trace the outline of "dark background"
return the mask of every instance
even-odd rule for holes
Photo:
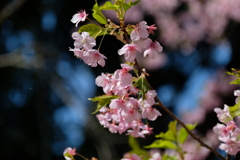
[[[107,129],[103,129],[91,113],[96,105],[86,99],[104,93],[95,86],[95,77],[104,72],[111,73],[120,67],[117,51],[123,45],[113,37],[106,36],[101,47],[101,52],[107,56],[106,67],[91,68],[78,59],[69,51],[69,47],[73,47],[72,32],[77,31],[75,25],[70,22],[71,16],[81,9],[85,9],[91,19],[91,9],[95,1],[91,0],[86,1],[80,0],[1,0],[0,5],[0,33],[0,140],[0,160],[26,159],[50,160],[65,159],[62,155],[63,150],[68,147],[76,147],[78,152],[87,157],[96,157],[107,160],[114,159],[120,159],[124,153],[130,150],[127,144],[127,136],[114,134],[110,134]],[[181,50],[173,49],[163,46],[169,61],[164,66],[156,70],[149,71],[150,75],[149,80],[152,85],[157,91],[165,104],[178,115],[182,115],[180,106],[183,98],[190,102],[193,97],[187,97],[193,93],[199,95],[194,89],[191,93],[187,88],[191,88],[201,82],[201,76],[205,82],[211,77],[218,83],[218,90],[214,92],[219,102],[217,106],[222,108],[224,103],[234,105],[233,91],[237,87],[228,85],[230,80],[224,72],[231,69],[239,67],[239,50],[240,28],[239,23],[231,20],[225,32],[230,45],[231,54],[226,61],[215,61],[211,53],[216,46],[205,42],[200,42],[196,47],[197,52],[194,52],[190,55],[184,55]],[[211,111],[206,114],[204,119],[197,128],[198,132],[203,135],[217,123],[216,115]],[[155,133],[166,130],[167,124],[171,119],[160,109],[163,115],[154,122],[149,123],[155,127]],[[154,137],[149,136],[147,140],[139,139],[140,143],[144,145],[150,144]],[[153,19],[146,15],[145,19],[149,24],[154,23]],[[210,155],[208,159],[213,159],[214,155]],[[194,83],[188,82],[191,77]],[[197,75],[194,80],[193,72]],[[198,106],[195,102],[191,104]],[[222,83],[226,84],[225,89]]]

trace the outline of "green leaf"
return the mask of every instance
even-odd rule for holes
[[[239,78],[235,78],[237,79],[231,81],[230,84],[238,84],[239,86],[240,82],[240,71],[238,71],[233,68],[232,69],[233,72],[226,72],[227,74],[232,75],[237,77]]]
[[[164,133],[165,132],[162,132],[154,137],[159,138],[161,138],[167,140],[173,141],[176,142],[177,140],[176,136],[173,132],[172,130],[168,130],[168,131]]]
[[[115,99],[120,98],[118,96],[114,95],[101,95],[103,96],[98,96],[93,98],[89,98],[89,100],[96,102],[98,102],[97,107],[97,109],[91,114],[94,114],[98,112],[101,108],[106,106],[110,103],[112,99]]]
[[[167,140],[173,141],[176,142],[177,140],[177,135],[176,137],[177,133],[177,128],[176,130],[177,121],[171,121],[168,125],[168,129],[165,133],[163,132],[162,132],[154,137],[159,138],[161,138]]]
[[[123,3],[123,5],[122,5],[125,11],[125,12],[130,8],[133,6],[137,5],[140,1],[140,0],[133,2],[131,1],[133,0],[131,0],[127,3]]]
[[[96,2],[93,7],[92,10],[92,11],[96,11],[100,9],[99,8],[97,1]]]
[[[89,33],[91,37],[96,38],[97,36],[101,36],[105,34],[108,34],[108,32],[106,32],[106,29],[99,26],[100,25],[94,24],[88,24],[84,25],[80,27],[78,32],[80,33],[83,32],[87,32]]]
[[[147,151],[141,148],[136,138],[135,138],[131,136],[129,136],[128,142],[132,150],[131,153],[134,153],[140,156],[143,155],[147,155]]]
[[[182,143],[182,145],[185,141],[188,135],[187,131],[183,128],[181,128],[178,132],[177,136],[178,142]],[[194,125],[190,124],[187,124],[186,126],[190,131],[194,129],[197,125],[197,123],[193,124]]]
[[[236,79],[231,81],[230,84],[238,84],[239,86],[240,82],[240,78],[236,78]]]
[[[169,130],[173,131],[173,132],[176,136],[177,130],[176,125],[177,127],[177,121],[175,120],[176,121],[171,121],[168,126]]]
[[[97,20],[99,23],[103,24],[107,24],[107,19],[106,18],[100,10],[96,11],[95,10],[92,14],[92,15],[96,21]]]
[[[125,12],[130,8],[132,8],[130,7],[132,6],[127,3],[123,3],[122,6]]]
[[[118,11],[119,7],[118,5],[114,4],[111,3],[113,2],[108,1],[106,2],[105,3],[105,4],[99,7],[99,10],[113,10]]]
[[[140,0],[133,2],[132,1],[132,0],[129,2],[131,6],[137,5],[141,0]]]
[[[160,139],[156,140],[151,144],[147,146],[143,147],[146,148],[160,148],[167,149],[171,149],[175,150],[177,148],[175,143],[171,141],[167,140]]]
[[[240,116],[240,100],[233,106],[229,106],[229,110],[232,117],[233,118],[238,117],[236,116]]]
[[[74,160],[73,154],[72,156],[71,154],[67,152],[64,154],[64,158],[65,157],[71,158],[71,160]]]
[[[174,155],[171,156],[165,153],[164,153],[162,157],[162,160],[178,160],[180,158],[178,156]]]
[[[145,77],[141,76],[134,84],[134,86],[139,88],[140,92],[140,95],[141,93],[144,99],[145,97],[144,98],[145,95],[148,91],[149,90],[147,81],[146,81]]]
[[[95,19],[96,20],[100,23],[103,24],[107,24],[107,19],[106,18],[101,11],[100,8],[96,2],[92,9],[93,12],[92,15]]]

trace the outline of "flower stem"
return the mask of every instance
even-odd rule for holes
[[[76,155],[84,159],[85,160],[89,160],[89,159],[85,157],[80,154],[76,153]]]

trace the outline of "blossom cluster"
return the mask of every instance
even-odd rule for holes
[[[173,0],[169,1],[163,0],[151,0],[151,2],[148,0],[141,0],[140,4],[131,8],[128,12],[126,18],[126,22],[136,22],[142,19],[146,14],[153,17],[157,25],[161,28],[161,32],[158,36],[161,41],[164,45],[169,47],[174,48],[178,47],[186,49],[195,47],[199,42],[203,41],[216,43],[216,41],[225,37],[223,34],[229,22],[229,21],[233,20],[240,23],[240,0],[232,0],[228,1],[224,0],[209,0],[205,1],[199,0]],[[113,12],[106,12],[108,18],[115,18]]]
[[[216,108],[214,110],[217,114],[217,116],[220,122],[222,122],[222,124],[218,123],[217,124],[213,129],[213,130],[218,136],[219,140],[223,142],[219,147],[221,150],[225,150],[228,154],[232,155],[236,155],[240,150],[240,128],[238,127],[234,121],[234,120],[230,113],[229,108],[227,105],[224,105],[224,109]],[[239,98],[240,94],[240,90],[236,90],[234,93],[235,96],[239,96],[236,99],[236,103]]]
[[[149,126],[143,123],[143,119],[147,119],[153,121],[162,114],[156,109],[152,107],[156,101],[154,99],[157,94],[155,90],[150,90],[144,95],[141,98],[137,99],[134,97],[139,97],[139,90],[133,86],[132,78],[133,79],[132,75],[128,72],[134,68],[126,64],[121,64],[122,69],[117,70],[112,74],[106,74],[102,73],[102,75],[96,78],[96,83],[99,87],[103,87],[103,90],[106,95],[115,95],[119,97],[119,98],[111,100],[111,101],[108,107],[104,107],[100,109],[100,114],[96,115],[99,121],[105,128],[109,128],[110,132],[123,134],[122,133],[126,132],[134,137],[140,137],[144,138],[146,134],[151,134],[153,130]],[[157,42],[153,42],[151,39],[147,38],[152,31],[157,28],[151,26],[147,26],[145,20],[136,25],[130,35],[132,42],[131,44],[125,44],[118,52],[119,55],[124,55],[127,62],[135,62],[137,52],[141,52],[140,47],[134,43],[142,38],[145,38],[142,45],[145,47],[144,56],[148,55],[153,58],[160,52],[162,51],[162,46]]]
[[[104,55],[99,52],[99,50],[93,49],[91,48],[95,46],[96,46],[96,41],[92,36],[91,38],[88,32],[82,32],[81,34],[77,32],[75,32],[72,34],[72,38],[76,41],[74,41],[74,47],[76,48],[72,49],[70,47],[70,51],[73,51],[75,56],[78,58],[82,59],[85,63],[93,67],[96,67],[97,65],[98,64],[102,66],[103,68],[105,65],[105,59],[107,59]]]
[[[106,74],[102,73],[102,75],[96,78],[96,83],[99,87],[103,87],[103,90],[106,95],[115,95],[120,98],[112,99],[109,105],[101,108],[97,117],[101,125],[102,125],[106,128],[109,128],[109,131],[113,133],[117,133],[117,132],[121,134],[127,131],[128,133],[134,137],[140,137],[144,138],[146,134],[152,134],[152,129],[148,125],[144,124],[142,119],[145,118],[149,120],[153,121],[162,114],[156,109],[152,107],[156,101],[154,99],[157,94],[155,90],[150,90],[145,94],[144,98],[142,97],[138,99],[134,98],[140,92],[137,88],[133,86],[132,81],[132,75],[128,72],[132,70],[132,67],[126,64],[121,64],[122,69],[117,70],[112,74]]]
[[[103,67],[105,66],[105,59],[107,59],[104,55],[99,52],[100,51],[92,48],[95,46],[96,46],[96,40],[92,37],[89,36],[91,35],[87,32],[82,32],[81,34],[77,32],[75,32],[72,34],[72,38],[76,41],[74,41],[74,49],[70,48],[70,51],[73,51],[75,56],[78,58],[82,59],[84,62],[92,67],[96,67],[98,64]],[[78,23],[85,20],[88,14],[85,13],[85,10],[81,11],[76,14],[74,14],[72,20],[71,18],[71,22],[76,23],[76,28],[78,24]]]
[[[152,107],[155,103],[156,90],[148,90],[142,95],[137,87],[133,85],[133,76],[129,72],[134,68],[126,63],[127,64],[121,64],[122,69],[116,70],[113,74],[103,73],[96,78],[96,85],[103,88],[104,93],[107,95],[113,95],[119,98],[112,99],[108,106],[104,106],[98,111],[100,112],[97,117],[101,125],[108,129],[113,133],[122,133],[126,132],[134,137],[145,137],[146,134],[152,134],[152,128],[145,124],[143,119],[147,119],[153,121],[162,114],[157,109]],[[130,36],[131,41],[130,44],[125,44],[118,52],[119,55],[124,55],[126,61],[131,63],[135,61],[137,52],[142,52],[141,47],[134,43],[142,39],[144,39],[141,45],[145,50],[143,53],[144,57],[148,55],[152,58],[156,57],[158,53],[162,51],[163,49],[159,42],[153,41],[147,37],[157,29],[154,25],[148,27],[146,22],[142,21],[133,27]],[[87,32],[75,32],[71,35],[74,40],[74,48],[69,51],[73,51],[75,56],[83,60],[87,64],[95,68],[98,64],[103,67],[105,66],[105,61],[106,57],[97,50],[92,48],[96,45],[96,40]],[[74,15],[71,21],[77,25],[80,22],[85,20],[87,15],[84,10]]]
[[[130,37],[132,41],[132,43],[130,44],[125,44],[118,52],[119,55],[124,55],[127,62],[132,62],[134,61],[136,57],[136,53],[142,51],[140,46],[144,46],[143,47],[145,51],[143,53],[145,58],[148,54],[151,58],[155,58],[156,57],[158,53],[162,52],[163,49],[159,42],[155,41],[154,42],[149,38],[148,37],[150,33],[154,33],[153,31],[157,29],[157,28],[152,25],[153,26],[147,26],[146,22],[145,21],[141,21],[141,22],[137,24],[132,32],[131,31]],[[141,44],[139,43],[135,44],[134,42],[139,42],[139,41],[142,37],[144,40]]]

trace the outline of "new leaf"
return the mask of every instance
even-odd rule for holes
[[[118,96],[114,95],[101,95],[103,96],[98,96],[93,98],[89,98],[89,100],[96,102],[98,102],[97,107],[97,109],[91,114],[94,114],[98,112],[101,108],[107,106],[111,101],[113,99],[119,98]]]

